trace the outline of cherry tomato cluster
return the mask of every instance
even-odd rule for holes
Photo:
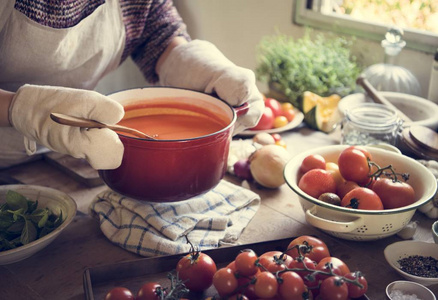
[[[285,251],[270,250],[258,255],[252,249],[247,249],[238,253],[234,259],[224,267],[217,269],[215,262],[206,254],[196,250],[192,247],[190,253],[180,259],[176,267],[176,275],[169,273],[171,284],[170,288],[165,288],[155,282],[148,282],[142,285],[135,297],[129,289],[122,287],[116,287],[107,294],[105,300],[166,300],[185,299],[190,291],[200,295],[213,285],[218,294],[205,300],[222,299],[250,300],[257,299],[299,300],[303,299],[338,300],[358,298],[366,293],[368,286],[366,279],[360,272],[351,272],[346,263],[339,259],[330,255],[327,245],[321,240],[315,237],[303,235],[292,240]]]
[[[264,112],[261,118],[258,123],[255,127],[251,128],[251,130],[266,130],[285,126],[294,119],[295,115],[295,111],[293,105],[287,102],[281,103],[277,100],[273,98],[265,98],[264,102],[265,104]]]
[[[368,150],[360,146],[350,146],[342,151],[339,156],[337,162],[327,162],[320,154],[315,154],[305,157],[300,166],[300,177],[298,185],[304,192],[313,197],[328,203],[355,209],[375,210],[392,209],[406,206],[415,202],[415,193],[413,187],[405,182],[409,179],[409,174],[398,174],[391,165],[382,168],[374,162],[372,156]]]
[[[219,295],[218,299],[301,299],[318,299],[325,300],[358,298],[365,294],[368,286],[365,277],[359,272],[351,272],[347,264],[335,257],[331,257],[327,245],[321,240],[311,236],[301,236],[292,240],[284,252],[274,250],[258,255],[251,249],[244,250],[237,254],[234,260],[225,267],[218,269],[213,278],[213,284]]]

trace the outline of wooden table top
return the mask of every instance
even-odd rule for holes
[[[56,240],[46,248],[29,258],[17,263],[0,266],[0,299],[84,299],[83,275],[86,268],[142,258],[113,244],[101,233],[99,222],[88,214],[88,207],[95,195],[108,188],[103,185],[89,187],[44,160],[39,160],[2,171],[0,175],[7,175],[26,184],[42,185],[60,190],[70,195],[78,203],[78,213],[74,220]],[[307,224],[296,194],[286,184],[278,189],[261,189],[255,186],[249,187],[261,196],[261,206],[238,240],[239,244],[245,244],[291,237],[308,234],[317,236],[326,242],[333,256],[338,257],[346,262],[352,270],[359,270],[366,275],[369,285],[367,294],[370,299],[386,299],[385,288],[390,282],[403,279],[386,262],[383,251],[386,246],[402,239],[397,236],[392,236],[381,240],[364,242],[343,240],[329,235]],[[290,152],[294,154],[313,147],[339,143],[335,136],[314,132],[304,127],[282,134]],[[433,242],[431,227],[433,220],[417,211],[412,219],[419,222],[413,240]],[[239,180],[231,176],[226,176],[226,180],[240,185]],[[438,286],[429,287],[437,294]]]

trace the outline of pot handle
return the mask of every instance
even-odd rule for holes
[[[235,107],[233,107],[234,110],[237,116],[238,117],[239,117],[247,113],[249,109],[250,104],[249,106],[248,102],[245,102],[245,103],[239,106]]]
[[[364,223],[363,218],[359,217],[351,221],[346,222],[329,220],[317,215],[317,206],[313,206],[312,208],[306,210],[305,215],[306,221],[313,226],[323,230],[346,233],[353,231]]]

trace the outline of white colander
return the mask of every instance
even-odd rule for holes
[[[298,196],[305,215],[306,221],[313,226],[318,228],[333,236],[345,239],[363,241],[381,239],[395,234],[408,224],[418,207],[431,200],[437,189],[437,182],[433,174],[425,167],[414,159],[394,152],[372,147],[366,147],[372,156],[374,161],[382,167],[391,164],[398,173],[410,173],[409,183],[414,189],[417,201],[411,205],[400,208],[374,211],[368,210],[347,208],[326,203],[308,195],[298,187],[298,176],[301,163],[306,156],[313,154],[320,154],[329,162],[337,162],[338,156],[348,145],[335,145],[317,148],[295,155],[286,165],[284,171],[284,177],[288,185]]]

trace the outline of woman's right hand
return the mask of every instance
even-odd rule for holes
[[[109,124],[115,124],[121,120],[124,114],[124,110],[121,104],[105,96],[94,91],[49,86],[23,85],[16,93],[9,108],[9,120],[12,125],[25,136],[25,145],[27,153],[31,156],[36,150],[36,143],[43,145],[54,151],[78,158],[85,158],[94,169],[114,169],[120,166],[123,157],[124,147],[117,134],[109,129],[86,129],[57,124],[49,117],[52,112],[67,114],[78,117],[90,119]]]

